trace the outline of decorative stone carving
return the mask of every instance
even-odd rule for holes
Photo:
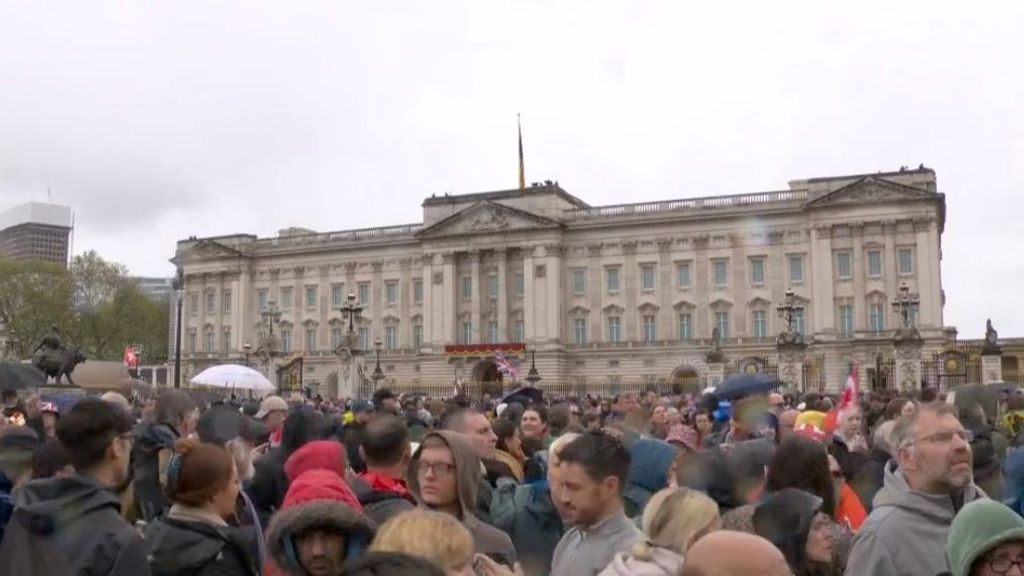
[[[354,273],[357,269],[357,263],[353,262],[346,262],[345,261],[344,266],[346,273],[350,274]]]
[[[378,260],[370,263],[371,268],[373,272],[381,272],[384,266],[384,261]]]
[[[664,253],[670,251],[672,247],[673,243],[673,238],[660,238],[656,240],[659,252]]]
[[[602,252],[602,244],[591,244],[587,246],[587,252],[589,256],[601,256]]]
[[[468,230],[475,232],[502,230],[509,228],[509,223],[505,213],[493,205],[487,205],[477,210],[468,224]]]
[[[696,249],[707,249],[709,245],[710,237],[706,235],[693,236],[693,243]]]
[[[628,240],[622,242],[622,252],[625,254],[636,254],[637,244],[638,244],[636,240]]]
[[[443,284],[444,280],[444,276],[443,272],[434,272],[432,277],[432,281],[434,285],[439,285]]]
[[[535,266],[535,270],[534,275],[535,279],[542,279],[546,278],[546,265],[540,264]]]

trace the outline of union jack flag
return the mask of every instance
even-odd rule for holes
[[[505,356],[503,352],[497,352],[494,357],[494,360],[498,370],[501,374],[511,377],[514,381],[518,376],[518,368]]]

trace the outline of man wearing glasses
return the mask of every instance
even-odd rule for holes
[[[897,455],[885,465],[884,486],[874,499],[874,509],[856,537],[845,573],[849,575],[899,575],[938,574],[948,570],[944,553],[952,522],[958,511],[967,503],[987,497],[973,482],[973,459],[970,445],[971,433],[963,427],[947,404],[931,403],[920,405],[915,413],[900,419],[895,426],[892,435]]]
[[[480,460],[476,452],[463,435],[448,431],[428,433],[412,458],[407,473],[408,488],[421,506],[457,517],[470,532],[474,539],[475,551],[510,567],[515,564],[516,551],[508,535],[476,518],[475,513],[476,494],[481,478]]]

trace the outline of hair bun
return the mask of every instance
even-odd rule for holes
[[[174,452],[183,456],[187,455],[193,450],[197,443],[197,441],[187,438],[177,439],[174,445]]]

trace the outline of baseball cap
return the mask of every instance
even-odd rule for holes
[[[288,411],[289,407],[286,401],[279,396],[272,395],[263,399],[260,405],[259,411],[255,415],[255,419],[263,419],[270,413],[276,411]]]

